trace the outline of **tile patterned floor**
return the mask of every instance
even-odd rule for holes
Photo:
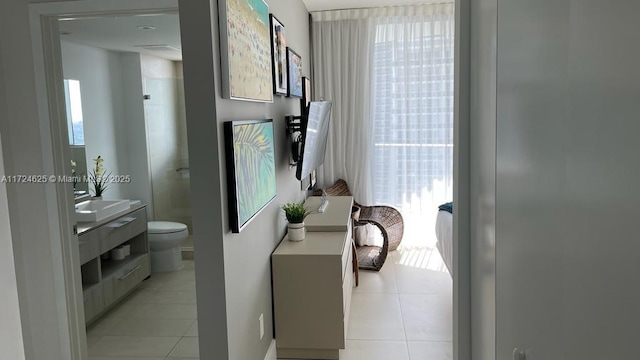
[[[380,272],[360,271],[360,284],[353,292],[346,349],[341,351],[340,360],[452,360],[452,281],[437,251],[426,248],[392,252]],[[155,274],[137,291],[88,329],[87,336],[91,360],[193,360],[199,358],[193,261],[186,260],[183,271],[169,274]]]
[[[437,250],[425,248],[417,248],[412,250],[400,250],[391,253],[380,272],[360,271],[360,285],[354,288],[351,307],[346,349],[341,351],[340,360],[453,360],[452,335],[452,281]]]
[[[184,261],[185,266],[181,271],[173,273],[153,274],[151,278],[145,281],[139,289],[87,329],[87,338],[90,360],[199,360],[195,287],[195,278],[193,261]]]

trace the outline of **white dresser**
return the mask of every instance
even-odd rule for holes
[[[345,348],[345,342],[353,282],[351,223],[350,216],[353,197],[328,197],[329,205],[323,214],[311,214],[304,220],[308,230],[305,239],[299,242],[292,242],[285,238],[272,254],[272,268],[275,332],[278,359],[339,359],[339,349]],[[309,209],[317,209],[320,203],[319,198],[311,197],[304,205]]]

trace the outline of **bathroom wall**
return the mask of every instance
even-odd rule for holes
[[[145,121],[145,108],[143,102],[143,88],[141,54],[111,51],[80,44],[62,41],[64,77],[80,80],[83,109],[85,140],[86,165],[90,170],[94,165],[93,159],[100,154],[105,160],[104,164],[106,171],[116,175],[130,175],[131,183],[112,183],[104,194],[106,198],[138,199],[148,206],[148,216],[153,219],[152,183],[148,153],[147,125]],[[148,63],[158,58],[147,56]]]
[[[175,82],[177,89],[177,127],[178,143],[176,155],[179,166],[176,170],[174,184],[174,189],[173,196],[177,198],[176,203],[181,212],[180,216],[176,217],[176,221],[181,222],[187,225],[191,234],[192,228],[191,195],[190,174],[186,117],[185,92],[184,86],[183,63],[180,61],[174,63],[176,74]],[[187,245],[192,248],[192,241],[189,241]]]
[[[188,226],[191,232],[192,225],[190,199],[189,166],[187,146],[186,127],[186,119],[184,115],[184,90],[181,77],[177,76],[183,72],[175,62],[148,55],[140,54],[143,93],[151,98],[144,101],[144,109],[146,121],[149,159],[152,183],[153,208],[154,220],[173,221],[184,223]]]
[[[179,61],[174,62],[176,75],[177,97],[177,105],[178,141],[177,155],[179,159],[186,160],[188,161],[189,156],[188,151],[188,144],[186,120],[186,114],[185,95],[184,82],[183,63]],[[182,172],[182,177],[189,177],[189,172]]]
[[[126,135],[126,126],[123,108],[121,69],[121,61],[118,53],[80,44],[61,41],[64,78],[80,80],[84,125],[85,147],[88,170],[94,168],[93,159],[100,155],[104,160],[105,170],[115,175],[129,175],[128,146]],[[125,184],[111,183],[103,196],[111,199],[126,198]]]
[[[129,152],[126,157],[130,164],[129,173],[133,181],[126,187],[127,193],[127,198],[141,200],[143,204],[147,204],[147,215],[148,219],[153,219],[152,191],[147,139],[146,134],[147,133],[143,100],[143,84],[141,72],[141,61],[139,53],[130,53],[120,52],[121,63],[122,95],[124,107],[123,111],[127,129],[125,135],[127,140]]]
[[[77,175],[80,176],[83,174],[88,174],[87,161],[85,146],[83,145],[70,145],[71,158],[76,164],[75,170]],[[88,187],[88,183],[77,183],[75,189],[78,190],[89,191]]]

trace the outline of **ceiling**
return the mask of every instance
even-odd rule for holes
[[[315,11],[340,9],[361,8],[381,7],[388,6],[396,6],[400,5],[432,3],[452,2],[452,0],[303,0],[309,12]]]
[[[175,61],[182,60],[179,23],[179,15],[175,14],[161,14],[145,15],[66,19],[60,21],[59,25],[62,41],[68,41],[110,50],[132,52],[141,52]],[[142,29],[138,27],[153,27],[153,29]]]
[[[110,50],[119,51],[144,53],[175,61],[182,60],[179,23],[179,17],[177,13],[165,14],[135,15],[85,18],[64,19],[59,22],[62,41],[68,41]],[[389,6],[423,3],[445,2],[451,0],[302,0],[309,11],[370,7]],[[153,29],[144,30],[138,27],[153,27]]]

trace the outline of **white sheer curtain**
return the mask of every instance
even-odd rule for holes
[[[453,176],[454,19],[455,13],[453,4],[433,4],[399,9],[391,8],[389,16],[375,18],[376,29],[374,62],[374,141],[373,170],[374,202],[394,205],[401,210],[406,224],[403,246],[435,246],[435,222],[438,205],[452,200]]]
[[[364,203],[379,203],[393,205],[400,209],[405,219],[406,230],[403,246],[433,246],[435,239],[434,231],[438,205],[452,199],[453,142],[454,24],[454,3],[445,3],[312,13],[315,99],[322,97],[334,101],[331,132],[324,166],[319,173],[319,185],[328,185],[338,178],[345,178],[351,186],[357,201]]]
[[[332,185],[335,180],[342,178],[347,181],[356,199],[362,203],[373,203],[372,192],[373,188],[370,155],[373,150],[373,123],[372,108],[373,54],[375,34],[372,19],[368,17],[369,9],[319,12],[312,13],[312,25],[314,68],[312,80],[315,100],[326,100],[333,101],[330,129],[324,165],[318,170],[318,185],[324,187]]]

